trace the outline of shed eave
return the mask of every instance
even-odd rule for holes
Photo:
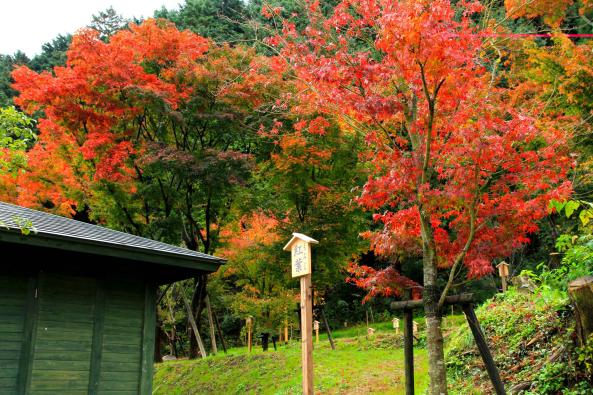
[[[215,272],[226,260],[219,258],[211,259],[195,256],[171,254],[164,252],[133,247],[124,245],[120,245],[96,242],[91,240],[67,237],[57,235],[41,233],[23,235],[20,230],[8,229],[0,229],[0,242],[6,242],[25,245],[31,245],[41,247],[46,247],[91,254],[115,257],[132,261],[151,263],[168,266],[179,267],[206,272]]]

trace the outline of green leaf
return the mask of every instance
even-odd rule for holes
[[[566,203],[565,210],[566,217],[568,218],[573,214],[575,210],[579,208],[580,204],[579,202],[572,200],[571,200]]]
[[[583,225],[587,225],[590,221],[591,218],[593,218],[593,210],[591,209],[586,209],[588,210],[583,210],[579,213],[579,217]]]
[[[565,205],[565,202],[561,202],[557,200],[553,199],[549,202],[549,209],[555,209],[556,212],[559,213],[561,212]]]

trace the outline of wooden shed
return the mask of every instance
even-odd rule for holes
[[[158,285],[172,282],[215,271],[224,261],[219,258],[97,226],[0,202],[0,394],[151,394],[156,320],[156,298]],[[35,228],[27,235],[23,234],[22,228]]]

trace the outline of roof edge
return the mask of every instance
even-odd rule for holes
[[[12,229],[0,229],[0,242],[9,242],[17,244],[33,245],[41,247],[46,247],[58,249],[120,258],[137,261],[198,270],[210,272],[215,272],[222,264],[227,263],[225,259],[216,257],[208,258],[204,258],[196,256],[182,255],[175,256],[162,252],[123,245],[99,243],[92,240],[82,239],[41,233],[24,235],[18,230]]]

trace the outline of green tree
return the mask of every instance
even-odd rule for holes
[[[88,27],[99,32],[99,37],[106,42],[112,35],[126,27],[129,21],[122,16],[118,14],[114,8],[110,6],[110,7],[92,16],[92,20]]]
[[[245,6],[242,0],[187,0],[181,6],[179,10],[169,10],[165,8],[155,11],[155,17],[164,18],[168,19],[174,22],[179,29],[189,29],[202,36],[210,38],[219,43],[225,42],[234,44],[248,40],[247,30],[245,24]]]
[[[13,79],[12,81],[11,73],[16,66],[28,64],[29,60],[25,53],[18,51],[13,55],[0,55],[0,106],[8,106],[12,105],[12,99],[17,93],[12,87]]]
[[[34,143],[37,137],[34,131],[35,121],[12,106],[10,107],[0,108],[0,176],[9,175],[14,176],[18,170],[23,168],[26,164],[26,152]]]
[[[51,70],[55,67],[65,65],[67,59],[66,52],[72,40],[72,36],[70,34],[64,35],[61,34],[49,42],[44,43],[42,46],[42,50],[40,54],[34,56],[28,64],[30,68],[38,72],[46,70]]]

